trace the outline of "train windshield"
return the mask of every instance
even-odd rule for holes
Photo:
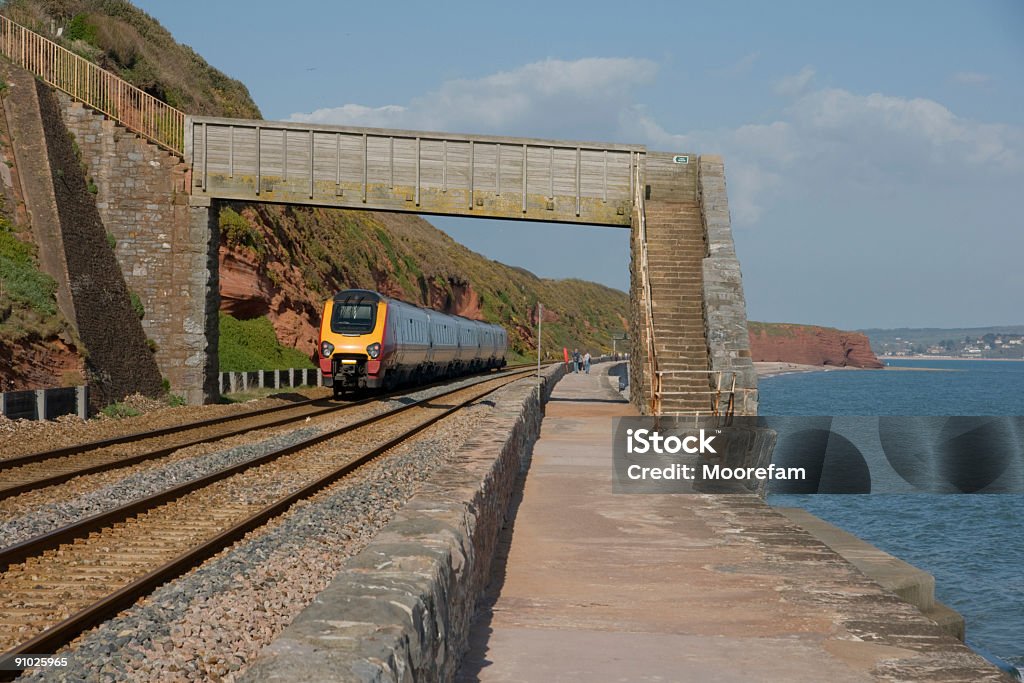
[[[355,334],[371,332],[374,327],[377,304],[363,302],[335,301],[331,321],[331,328],[333,332],[343,334]]]

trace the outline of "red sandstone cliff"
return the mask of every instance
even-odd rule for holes
[[[814,365],[845,366],[863,368],[882,368],[882,364],[871,350],[869,340],[864,334],[817,326],[777,323],[748,322],[752,360],[757,361],[772,361]]]

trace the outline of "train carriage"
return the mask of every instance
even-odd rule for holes
[[[503,327],[421,308],[368,290],[343,290],[325,302],[317,354],[325,385],[333,388],[336,397],[349,390],[388,388],[406,383],[420,383],[467,372],[503,367],[506,363],[507,335]]]

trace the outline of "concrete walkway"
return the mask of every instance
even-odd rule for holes
[[[554,388],[513,527],[505,533],[505,555],[497,560],[487,603],[479,612],[458,680],[495,682],[562,681],[748,681],[1005,680],[1000,672],[935,626],[915,608],[889,594],[795,524],[753,496],[665,495],[616,495],[611,493],[611,438],[613,417],[636,414],[611,388],[607,377],[596,374],[567,376]]]

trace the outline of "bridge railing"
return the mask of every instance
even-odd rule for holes
[[[634,222],[640,249],[640,266],[641,288],[643,300],[644,312],[647,362],[650,369],[651,413],[657,416],[660,412],[660,402],[662,395],[661,384],[661,374],[658,370],[653,321],[653,303],[650,278],[645,210],[645,194],[644,177],[639,163],[633,164]]]
[[[0,52],[18,66],[27,70],[46,82],[155,143],[179,155],[184,154],[184,134],[185,114],[123,80],[112,72],[103,69],[52,41],[0,15]]]

